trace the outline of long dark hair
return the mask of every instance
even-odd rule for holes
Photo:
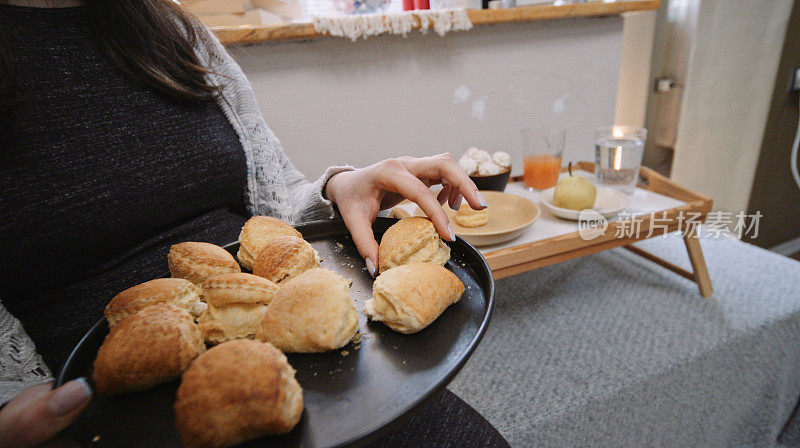
[[[210,72],[196,52],[199,43],[208,38],[207,31],[199,21],[171,0],[85,0],[87,18],[103,53],[121,70],[132,79],[172,98],[186,102],[202,102],[215,98],[222,86],[208,84],[203,77]],[[0,105],[13,101],[14,89],[12,56],[0,41]]]

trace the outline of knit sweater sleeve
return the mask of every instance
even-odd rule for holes
[[[0,302],[0,405],[4,404],[23,390],[30,386],[51,380],[51,373],[36,350],[33,342],[25,332],[20,322],[7,311]]]
[[[223,87],[218,103],[238,134],[247,158],[248,168],[247,200],[249,211],[254,214],[274,216],[288,221],[293,224],[312,220],[335,218],[335,210],[332,203],[323,196],[325,184],[334,174],[354,169],[350,166],[336,166],[328,168],[322,176],[310,183],[285,155],[278,139],[265,123],[251,85],[239,66],[212,33],[208,32],[199,53],[214,73],[208,75],[208,81]]]

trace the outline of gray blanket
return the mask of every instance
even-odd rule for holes
[[[695,284],[620,248],[497,281],[496,312],[484,339],[466,366],[449,387],[486,416],[515,447],[616,446],[635,447],[696,446],[711,447],[799,445],[800,421],[791,419],[800,393],[800,263],[728,238],[701,240],[715,290],[712,299],[701,298]],[[676,235],[643,242],[639,246],[690,269],[683,241]]]

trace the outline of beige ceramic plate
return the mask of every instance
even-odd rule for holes
[[[449,218],[452,228],[456,234],[475,246],[484,246],[501,243],[517,237],[539,217],[541,212],[539,207],[531,201],[522,197],[511,194],[493,191],[480,191],[488,203],[489,221],[485,225],[477,227],[462,227],[455,222],[455,211],[446,205],[443,207]],[[415,216],[426,216],[417,206],[414,213]]]

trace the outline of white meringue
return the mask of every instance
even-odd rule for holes
[[[491,161],[480,162],[478,165],[478,174],[482,176],[496,175],[502,172],[503,168],[490,160]]]
[[[499,166],[507,168],[511,166],[511,157],[508,153],[501,151],[496,151],[492,156],[492,160]]]
[[[477,171],[478,167],[478,162],[477,162],[468,156],[466,155],[460,158],[458,162],[461,167],[468,175],[472,175]]]
[[[468,157],[479,163],[484,162],[491,161],[491,155],[486,151],[480,149],[476,147],[472,147],[467,150],[466,155]]]

